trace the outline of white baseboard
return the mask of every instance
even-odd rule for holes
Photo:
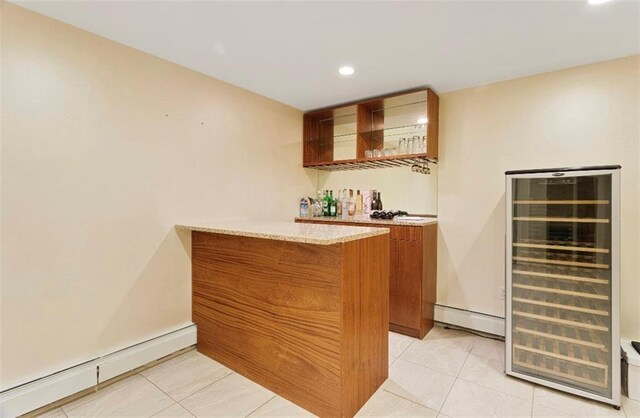
[[[500,317],[490,315],[451,307],[440,305],[435,305],[435,310],[434,315],[436,321],[478,331],[490,334],[505,337],[505,319]]]
[[[34,410],[66,397],[95,386],[100,383],[182,349],[196,344],[197,338],[195,323],[173,331],[100,357],[62,371],[0,393],[0,417],[4,418],[17,416]]]
[[[31,411],[96,385],[96,360],[92,361],[40,379],[13,389],[10,389],[0,394],[0,417],[14,417]]]
[[[193,323],[192,325],[144,342],[101,357],[96,361],[99,369],[98,378],[98,384],[115,377],[182,349],[196,344],[197,340],[196,327]]]

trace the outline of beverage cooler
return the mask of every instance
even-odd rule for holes
[[[620,407],[619,276],[619,210],[619,181],[620,166],[597,167],[510,171],[506,172],[507,227],[506,236],[506,373],[539,384]]]

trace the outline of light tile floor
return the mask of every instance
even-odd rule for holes
[[[480,416],[527,417],[599,417],[603,416],[640,417],[640,403],[624,397],[622,410],[618,411],[609,406],[558,392],[509,377],[504,374],[504,343],[463,332],[436,327],[422,341],[394,333],[389,336],[389,378],[359,412],[358,417],[406,416],[411,417],[476,417]],[[47,417],[152,417],[297,417],[314,416],[301,408],[195,351],[191,351],[61,407],[42,416]]]

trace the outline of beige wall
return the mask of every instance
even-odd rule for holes
[[[190,266],[188,237],[176,235],[173,224],[222,217],[262,217],[285,220],[295,216],[298,197],[315,189],[316,182],[301,167],[302,112],[271,100],[6,3],[2,19],[2,236],[2,279],[1,390],[190,323]]]
[[[417,175],[404,168],[327,174],[301,168],[301,112],[278,103],[9,4],[3,4],[2,23],[1,239],[0,386],[1,390],[172,329],[190,321],[189,238],[174,232],[174,223],[218,217],[262,217],[285,220],[296,214],[297,198],[318,188],[379,188],[387,207],[440,215],[438,303],[503,316],[503,303],[496,295],[504,276],[504,170],[517,168],[618,163],[622,165],[623,223],[623,334],[640,338],[640,316],[638,190],[640,182],[638,56],[449,93],[441,95],[441,162],[431,176]]]
[[[622,165],[622,334],[640,339],[640,288],[639,205],[639,96],[640,58],[635,56],[440,95],[441,134],[438,188],[439,239],[438,276],[438,303],[504,317],[504,302],[498,298],[498,287],[504,283],[504,240],[505,226],[504,171],[509,169],[616,164]]]

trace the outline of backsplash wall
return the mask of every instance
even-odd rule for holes
[[[436,164],[429,164],[432,173],[428,175],[413,173],[409,167],[404,167],[332,172],[317,171],[317,183],[320,190],[333,189],[335,194],[339,189],[352,188],[355,194],[357,189],[375,189],[381,192],[384,209],[398,209],[417,214],[437,214],[437,184],[438,169]]]

